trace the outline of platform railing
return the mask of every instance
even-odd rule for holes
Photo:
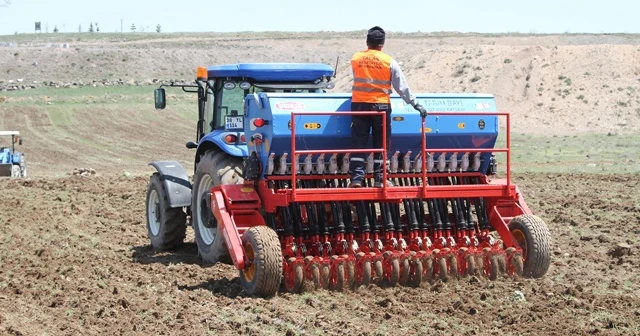
[[[289,179],[291,183],[290,201],[316,201],[320,199],[331,200],[377,200],[411,198],[431,198],[433,193],[443,193],[444,197],[451,197],[450,192],[465,193],[468,197],[497,196],[514,196],[511,181],[511,143],[510,112],[429,112],[429,116],[488,116],[506,116],[506,148],[427,148],[427,131],[426,118],[422,118],[422,128],[421,132],[422,140],[421,156],[422,166],[421,173],[416,176],[421,178],[422,186],[391,187],[387,187],[385,182],[388,178],[386,163],[388,159],[385,111],[342,111],[340,112],[291,112],[291,174],[289,178],[277,178],[278,180]],[[297,170],[298,163],[296,158],[300,155],[316,155],[330,153],[338,154],[377,153],[382,153],[383,163],[383,182],[381,188],[369,188],[355,189],[333,188],[329,189],[309,188],[298,188],[296,182],[299,177]],[[329,116],[333,115],[370,116],[381,115],[383,128],[382,141],[382,148],[348,149],[298,150],[296,146],[296,116],[310,116],[317,115]],[[459,152],[473,152],[477,153],[500,152],[506,153],[506,185],[427,185],[427,154],[434,151],[446,153]],[[443,175],[440,173],[428,173],[434,175]],[[304,180],[308,177],[303,174]]]

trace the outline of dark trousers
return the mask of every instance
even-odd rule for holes
[[[382,119],[380,116],[372,116],[353,116],[352,121],[351,130],[352,148],[357,149],[363,149],[368,148],[369,134],[372,133],[372,144],[374,149],[382,149],[383,130]],[[386,142],[387,150],[390,150],[391,126],[391,108],[390,104],[367,103],[351,103],[351,111],[386,111]],[[362,183],[365,176],[365,161],[369,154],[361,153],[355,153],[350,156],[350,162],[351,178],[352,182],[357,182]],[[379,182],[382,178],[382,169],[384,161],[381,153],[374,153],[374,179]]]

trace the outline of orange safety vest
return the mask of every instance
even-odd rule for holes
[[[392,58],[381,51],[371,49],[354,54],[351,61],[354,77],[354,83],[352,87],[352,102],[375,103],[390,103],[391,85],[391,64]]]

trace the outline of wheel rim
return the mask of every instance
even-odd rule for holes
[[[244,244],[245,253],[247,257],[247,261],[248,259],[250,261],[249,265],[244,267],[243,273],[244,277],[247,281],[248,282],[252,282],[255,276],[255,270],[254,253],[253,246],[248,242]]]
[[[512,234],[517,243],[519,244],[523,251],[523,257],[526,261],[527,251],[527,247],[526,240],[524,234],[521,230],[517,229],[516,229],[512,231]]]
[[[157,191],[154,189],[152,189],[149,195],[148,206],[147,212],[148,214],[149,227],[151,231],[152,235],[156,236],[160,230],[160,224],[158,215],[159,203],[159,199]]]
[[[210,222],[216,222],[212,215],[209,204],[203,201],[206,199],[205,194],[210,192],[213,185],[213,181],[210,175],[207,174],[202,176],[197,189],[200,193],[200,197],[197,198],[197,209],[199,216],[197,222],[199,234],[203,242],[207,245],[211,245],[216,237],[216,231],[217,225],[215,225],[211,228],[206,228],[205,223]]]

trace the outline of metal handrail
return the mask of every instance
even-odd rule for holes
[[[438,151],[443,152],[505,152],[507,157],[506,161],[507,181],[507,190],[511,190],[511,148],[510,113],[508,112],[429,112],[429,115],[434,116],[444,116],[467,115],[476,116],[481,113],[484,116],[506,116],[506,148],[474,149],[457,148],[453,149],[447,148],[438,148]],[[422,166],[422,192],[424,198],[427,194],[427,177],[426,164],[427,160],[426,125],[426,118],[422,116],[422,127],[421,131],[422,137],[422,147],[421,154]]]
[[[346,111],[342,112],[291,112],[291,196],[293,201],[296,201],[297,189],[296,183],[297,173],[297,163],[296,156],[307,154],[322,154],[330,151],[333,153],[382,153],[383,160],[383,181],[387,181],[387,171],[385,163],[387,159],[387,137],[386,128],[387,121],[385,117],[386,111]],[[296,150],[296,125],[295,116],[302,116],[304,115],[325,115],[329,116],[334,115],[380,115],[382,118],[382,149],[374,149],[314,150]],[[507,190],[511,190],[511,147],[510,112],[430,112],[429,116],[445,116],[468,115],[477,116],[480,114],[483,116],[506,116],[506,148],[436,148],[440,152],[505,152],[507,157],[506,162],[507,186]],[[421,174],[422,182],[422,196],[426,199],[428,186],[427,181],[427,171],[426,167],[427,163],[426,118],[422,117],[422,140],[421,158],[422,164]],[[387,188],[386,183],[382,183],[382,193],[386,198],[387,194]]]
[[[385,116],[387,112],[385,111],[356,111],[334,112],[297,112],[291,111],[291,151],[292,155],[291,162],[291,181],[292,197],[295,201],[297,187],[296,186],[297,164],[296,155],[301,154],[319,154],[327,151],[316,151],[310,150],[296,151],[296,127],[295,116],[300,115],[343,115],[359,116],[374,115],[372,116],[379,115],[382,117],[382,126],[383,130],[382,141],[382,149],[364,149],[342,150],[334,150],[331,152],[340,153],[376,153],[381,152],[383,158],[386,158],[387,149],[386,146],[386,120]],[[383,169],[383,178],[386,182],[386,169]],[[386,183],[383,183],[383,189],[386,189]]]

